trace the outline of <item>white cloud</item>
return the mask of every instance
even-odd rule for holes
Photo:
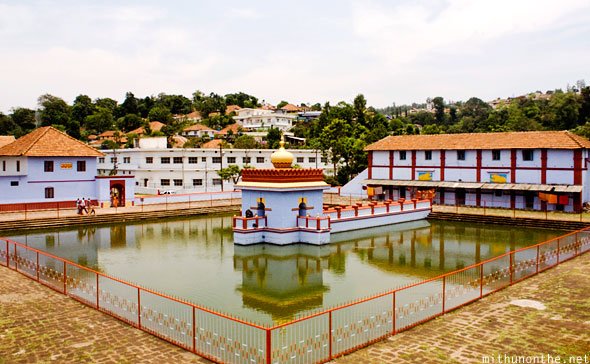
[[[450,46],[455,51],[469,52],[491,40],[505,36],[528,32],[532,33],[559,25],[567,16],[590,10],[590,3],[584,0],[571,0],[558,2],[551,0],[501,0],[491,1],[449,0],[442,10],[430,3],[418,2],[391,6],[386,3],[369,2],[356,0],[353,4],[353,24],[356,34],[368,42],[372,53],[387,62],[402,63],[409,62],[433,50],[441,51]]]

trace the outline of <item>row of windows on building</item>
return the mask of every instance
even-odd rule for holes
[[[44,161],[44,172],[54,172],[54,161]],[[76,166],[76,170],[79,172],[85,172],[86,170],[86,161],[77,161]],[[20,160],[19,162],[17,159],[16,164],[16,171],[20,173],[21,167]],[[2,170],[4,173],[7,169],[7,165],[6,161],[2,161]]]
[[[160,185],[163,186],[171,186],[171,181],[173,186],[178,186],[182,187],[183,185],[183,180],[181,179],[161,179],[160,181]],[[203,184],[203,179],[193,179],[192,181],[192,185],[193,187],[202,186]],[[212,183],[214,186],[217,185],[221,185],[222,183],[222,179],[218,178],[214,178],[213,180],[212,178]]]
[[[184,157],[160,157],[160,164],[180,164],[184,163]],[[207,157],[192,157],[188,157],[188,164],[195,164],[199,163],[199,158],[201,159],[201,162],[207,162]],[[220,164],[222,160],[222,157],[212,157],[212,164]],[[237,157],[227,157],[227,164],[235,164],[237,160]],[[252,163],[252,157],[242,157],[242,163],[247,164]],[[145,157],[145,164],[154,164],[154,157]],[[256,163],[265,163],[265,157],[256,157]],[[296,163],[305,163],[305,158],[303,157],[296,157]],[[308,163],[315,163],[317,159],[314,157],[308,157]],[[110,161],[112,163],[117,163],[119,158],[111,156]],[[127,164],[131,162],[129,157],[124,157],[122,163]],[[105,157],[99,158],[99,163],[105,163]],[[327,159],[322,156],[321,161],[323,164],[327,163]]]
[[[534,161],[534,150],[522,150],[522,159],[525,161]],[[501,160],[501,150],[492,150],[492,160],[497,161]],[[466,150],[457,150],[457,160],[466,160]],[[432,160],[432,151],[428,150],[424,152],[424,160]],[[407,151],[399,151],[399,160],[407,160]]]

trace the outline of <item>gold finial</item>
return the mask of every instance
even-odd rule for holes
[[[280,148],[271,155],[271,161],[275,168],[291,168],[294,158],[293,154],[285,150],[284,145],[285,145],[284,136],[285,135],[281,135],[281,141],[279,142]]]

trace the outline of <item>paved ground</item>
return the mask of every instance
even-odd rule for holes
[[[590,252],[573,260],[482,299],[470,305],[344,357],[335,360],[335,364],[382,363],[554,363],[553,359],[558,355],[562,356],[561,363],[590,363]],[[510,302],[525,299],[538,301],[547,307],[543,310],[515,305]],[[569,361],[569,356],[581,357],[580,361]],[[538,360],[542,354],[544,361],[531,361],[535,355]],[[485,360],[484,356],[493,356],[495,360]],[[513,356],[525,356],[522,361]]]
[[[590,253],[582,256],[437,319],[336,360],[335,364],[360,363],[484,363],[483,356],[495,356],[496,360],[488,363],[499,363],[496,355],[544,355],[547,364],[547,355],[586,355],[590,364]],[[4,267],[0,267],[0,357],[0,363],[205,363],[207,361],[79,303]],[[515,306],[510,301],[529,298],[547,306],[545,310]]]

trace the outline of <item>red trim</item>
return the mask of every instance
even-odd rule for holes
[[[415,180],[416,170],[417,166],[416,165],[416,150],[412,150],[412,154],[411,159],[412,157],[411,174],[411,180]]]
[[[389,153],[389,179],[393,179],[393,175],[394,157],[394,153],[395,152],[391,151]]]
[[[372,171],[373,159],[374,155],[372,151],[369,151],[368,154],[368,178],[371,179],[372,177]]]
[[[95,180],[93,179],[91,180],[58,180],[40,181],[27,181],[27,183],[32,183],[30,184],[39,183],[63,183],[82,182],[95,182]]]
[[[511,183],[516,183],[516,171],[517,153],[516,149],[511,149],[511,165],[510,169],[511,179]]]
[[[95,176],[96,179],[116,179],[127,178],[125,179],[131,178],[135,178],[135,176],[133,175],[117,175],[113,176]]]
[[[574,150],[573,156],[574,176],[574,180],[573,184],[576,185],[581,185],[582,183],[582,150],[580,149],[576,149],[578,150]]]
[[[483,166],[482,164],[481,169],[484,170],[508,170],[512,168],[509,166]],[[476,170],[478,166],[451,166],[445,164],[444,167],[446,169],[465,169]],[[574,168],[560,167],[546,167],[547,171],[574,171]],[[418,165],[414,168],[430,168],[432,169],[443,168],[439,165]],[[540,171],[543,167],[518,167],[517,170],[538,170]],[[372,168],[389,168],[389,165],[373,165]],[[395,168],[413,168],[409,165],[405,166],[396,165]],[[587,168],[581,168],[582,171],[587,170]]]
[[[511,209],[515,209],[516,201],[516,196],[515,191],[510,191],[510,199]]]
[[[295,182],[308,182],[323,181],[323,169],[303,169],[281,168],[279,169],[246,169],[242,170],[242,181],[247,182],[278,182],[282,183]]]
[[[481,182],[481,178],[482,162],[482,150],[477,150],[476,157],[476,182]]]
[[[547,149],[542,149],[541,152],[541,184],[546,184],[547,176],[547,158],[548,154]]]
[[[445,180],[445,176],[446,152],[445,150],[441,150],[440,153],[440,180],[443,181]]]

